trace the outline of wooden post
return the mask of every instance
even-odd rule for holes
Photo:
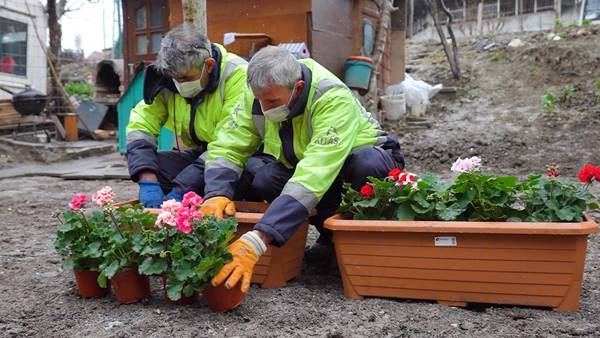
[[[497,0],[497,17],[500,18],[501,16],[501,5],[500,0]]]
[[[537,13],[538,3],[537,5],[537,0],[534,0],[534,11],[532,12]]]
[[[560,19],[562,16],[562,1],[560,0],[556,0],[554,1],[555,5],[555,10],[557,18],[558,19]]]
[[[479,35],[483,35],[483,1],[478,4],[478,5],[477,26],[479,31]]]
[[[202,34],[207,35],[206,10],[206,0],[182,0],[183,19],[185,23],[189,23],[195,26]]]
[[[408,15],[409,15],[408,22],[408,37],[411,38],[414,36],[414,0],[410,0],[409,5],[410,7]]]
[[[578,23],[581,26],[583,23],[583,19],[585,16],[585,9],[587,4],[587,0],[583,0],[581,4],[581,9],[579,18]]]
[[[518,16],[519,14],[519,1],[521,0],[515,0],[515,16]]]

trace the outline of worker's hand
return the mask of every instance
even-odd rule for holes
[[[153,181],[145,181],[143,180],[138,182],[139,186],[139,200],[142,205],[147,208],[160,208],[164,197],[161,187],[159,182]]]
[[[200,207],[200,211],[202,212],[204,216],[214,216],[219,219],[223,218],[224,215],[229,216],[235,216],[235,203],[228,198],[223,196],[217,196],[206,199]]]
[[[174,188],[166,195],[165,200],[171,200],[173,199],[177,201],[177,202],[181,202],[183,199],[183,194],[182,194],[175,188]]]
[[[242,279],[241,291],[246,292],[249,290],[252,277],[253,269],[259,258],[266,250],[266,246],[254,230],[243,235],[227,248],[233,257],[233,261],[225,265],[212,280],[211,283],[214,287],[222,284],[226,279],[225,287],[230,289],[236,286],[240,279]]]

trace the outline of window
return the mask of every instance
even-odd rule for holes
[[[6,73],[23,76],[26,76],[27,52],[27,24],[11,20],[4,18],[0,18],[0,73]]]
[[[168,20],[167,1],[136,0],[131,2],[133,7],[133,17],[131,20],[134,30],[133,49],[133,54],[148,57],[148,55],[157,53],[160,49],[160,44],[163,33],[169,27],[165,24]]]

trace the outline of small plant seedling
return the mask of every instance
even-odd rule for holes
[[[585,27],[589,27],[591,25],[592,21],[591,19],[584,19],[582,22],[582,26]]]
[[[545,90],[544,94],[541,96],[541,100],[544,107],[548,112],[554,112],[555,110],[556,97],[553,93],[548,90]]]
[[[564,98],[568,100],[572,94],[573,95],[577,90],[577,88],[572,86],[566,86],[561,89],[562,95],[563,93]]]
[[[561,39],[567,39],[568,37],[568,36],[567,32],[561,32],[559,35]]]
[[[568,27],[571,28],[577,28],[578,24],[577,26],[577,23],[574,21],[570,23]]]
[[[492,62],[499,62],[504,60],[504,56],[501,54],[495,54],[491,59]]]
[[[562,28],[563,26],[563,25],[560,19],[556,19],[554,23],[555,23],[555,28]]]

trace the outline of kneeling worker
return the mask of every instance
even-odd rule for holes
[[[324,260],[333,257],[333,246],[331,242],[331,232],[323,228],[323,222],[335,212],[341,202],[342,184],[348,181],[356,190],[366,182],[368,176],[383,178],[394,167],[404,167],[404,161],[398,141],[381,130],[379,125],[361,105],[346,86],[334,75],[312,59],[296,60],[287,50],[271,46],[262,49],[253,57],[248,66],[247,80],[249,87],[215,140],[208,147],[205,177],[205,201],[201,207],[204,215],[231,215],[235,209],[232,200],[234,191],[239,184],[249,184],[255,198],[268,201],[271,205],[252,231],[245,234],[228,247],[234,260],[223,267],[213,280],[213,285],[218,285],[227,279],[226,286],[230,288],[236,285],[241,277],[243,292],[249,289],[253,269],[260,255],[266,251],[266,244],[283,245],[309,216],[310,210],[316,207],[316,215],[309,220],[320,232],[320,239],[307,254],[307,260],[315,250],[326,255],[320,255]],[[263,155],[255,155],[257,148],[264,143]]]
[[[146,207],[159,208],[167,192],[166,199],[175,199],[181,201],[183,195],[190,190],[202,195],[204,190],[204,154],[208,144],[214,140],[217,132],[225,122],[246,87],[246,74],[247,62],[234,54],[227,52],[224,47],[217,44],[211,44],[207,38],[185,24],[173,29],[163,38],[157,60],[146,71],[144,85],[144,99],[133,108],[127,130],[127,154],[130,177],[139,184],[139,200]],[[177,150],[173,151],[157,151],[156,140],[163,126],[175,133]]]

